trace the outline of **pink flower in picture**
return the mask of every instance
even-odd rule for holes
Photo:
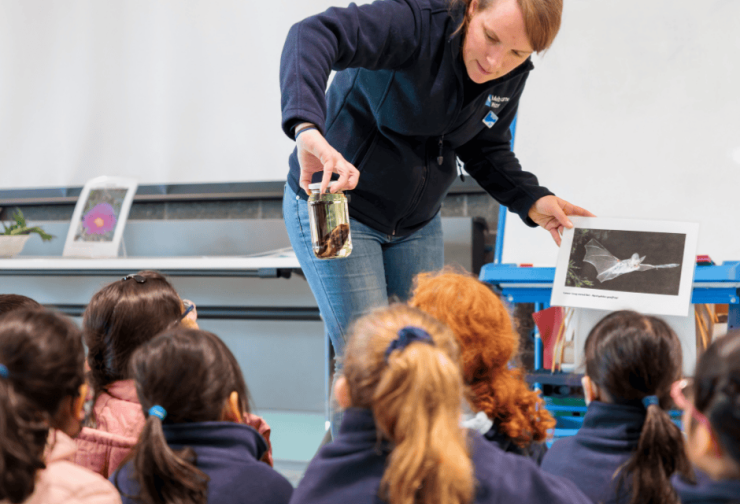
[[[100,203],[96,205],[83,217],[82,224],[88,234],[95,234],[102,235],[114,230],[117,222],[115,211],[109,203]]]

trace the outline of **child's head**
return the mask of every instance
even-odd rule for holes
[[[505,306],[489,287],[472,276],[445,269],[438,273],[424,273],[417,276],[412,298],[409,303],[445,323],[453,332],[460,346],[463,376],[472,393],[472,403],[476,409],[499,421],[502,429],[512,440],[521,446],[546,439],[548,429],[555,426],[555,421],[545,408],[536,392],[531,391],[523,378],[522,369],[510,368],[511,361],[518,354],[519,338],[513,327],[509,313]]]
[[[676,334],[662,319],[629,311],[619,311],[607,315],[590,331],[585,344],[586,376],[583,380],[587,401],[592,400],[643,407],[643,401],[647,402],[647,410],[637,449],[629,460],[620,470],[620,486],[631,476],[632,492],[631,502],[676,502],[676,496],[669,479],[675,471],[685,472],[688,468],[681,432],[660,405],[669,405],[671,384],[681,376],[682,354],[680,342]]]
[[[22,295],[10,294],[0,294],[0,316],[15,310],[22,309],[43,309],[42,305],[30,298]]]
[[[641,400],[649,396],[657,396],[663,405],[669,399],[671,384],[681,376],[682,368],[682,352],[679,339],[666,322],[659,318],[630,311],[617,311],[606,316],[590,331],[585,344],[585,373],[602,401],[621,403]]]
[[[134,275],[129,275],[104,287],[93,296],[83,316],[83,332],[88,351],[88,360],[91,370],[90,376],[93,387],[98,391],[115,381],[129,378],[129,361],[134,350],[179,320],[183,311],[182,303],[176,291],[163,275],[153,271],[142,271]]]
[[[184,500],[186,496],[194,502],[205,502],[208,477],[193,465],[193,452],[189,448],[176,452],[170,449],[164,436],[162,424],[178,424],[194,422],[229,421],[240,422],[246,409],[247,390],[240,370],[232,353],[218,337],[204,331],[179,327],[163,333],[139,347],[131,358],[131,377],[135,380],[138,398],[147,418],[134,454],[134,478],[140,483],[141,495],[145,502],[163,503]]]
[[[473,471],[463,430],[459,426],[463,388],[457,345],[451,331],[438,321],[417,309],[398,304],[371,313],[357,320],[353,326],[344,357],[344,377],[339,380],[336,388],[337,398],[341,405],[372,409],[380,437],[390,442],[393,447],[381,485],[381,495],[391,503],[410,502],[441,502],[456,503],[469,502],[473,494]]]
[[[687,438],[687,453],[695,465],[716,479],[740,479],[740,331],[734,331],[712,343],[698,361],[693,381],[686,389],[688,401],[677,401],[684,409],[683,423]]]
[[[84,352],[80,330],[68,318],[43,310],[16,310],[0,318],[0,500],[8,499],[12,502],[22,502],[33,492],[37,470],[44,469],[44,452],[50,428],[56,428],[75,436],[80,430],[82,402],[84,398],[80,389],[84,382]]]

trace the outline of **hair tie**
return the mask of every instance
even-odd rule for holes
[[[650,395],[650,396],[643,397],[642,402],[646,408],[650,406],[650,405],[654,405],[659,406],[659,400],[657,396],[655,395]]]
[[[166,410],[161,406],[159,405],[155,405],[150,408],[149,407],[148,413],[150,416],[154,416],[160,419],[160,420],[164,420],[166,418],[167,414]]]
[[[0,377],[3,378],[7,379],[9,376],[9,372],[8,368],[4,364],[0,364]]]
[[[406,326],[398,331],[398,337],[391,342],[385,352],[385,360],[388,361],[390,354],[396,350],[403,350],[410,344],[414,342],[422,342],[434,346],[434,342],[433,340],[427,331],[419,327],[411,326]]]

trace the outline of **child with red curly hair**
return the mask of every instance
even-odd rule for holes
[[[523,369],[512,367],[512,361],[519,351],[519,336],[514,330],[508,310],[487,285],[471,276],[446,268],[436,273],[423,273],[417,276],[410,305],[421,309],[449,326],[461,347],[464,380],[470,389],[469,403],[474,412],[463,423],[466,427],[475,429],[504,450],[531,457],[539,464],[547,449],[544,443],[548,429],[553,428],[556,422],[547,410],[537,392],[532,391],[524,379]]]

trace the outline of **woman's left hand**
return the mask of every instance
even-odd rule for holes
[[[529,218],[537,224],[549,232],[558,246],[561,244],[561,235],[564,228],[572,228],[573,224],[567,216],[570,215],[592,217],[596,216],[590,212],[580,207],[574,205],[554,195],[548,195],[539,199],[533,204],[528,213]]]

